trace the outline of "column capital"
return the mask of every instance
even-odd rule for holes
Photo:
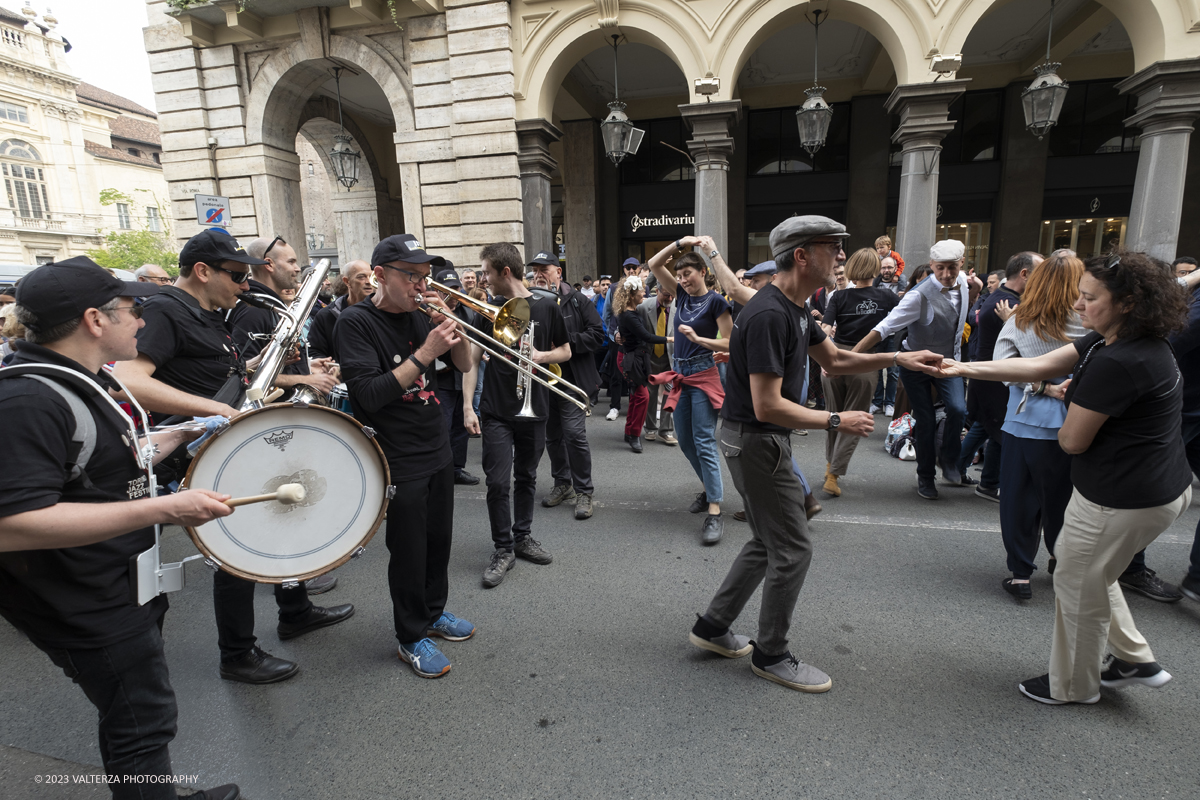
[[[1143,135],[1162,132],[1183,126],[1190,130],[1191,124],[1200,114],[1200,59],[1178,60],[1156,62],[1117,84],[1116,87],[1121,94],[1134,94],[1137,98],[1137,107],[1135,113],[1124,121],[1127,126],[1143,128]]]
[[[562,139],[564,133],[551,123],[542,118],[515,121],[518,140],[518,162],[521,175],[539,175],[548,179],[557,167],[557,162],[550,155],[549,145]]]
[[[885,102],[885,111],[900,115],[900,125],[891,138],[893,142],[900,143],[905,150],[938,147],[942,138],[953,130],[955,123],[949,120],[949,106],[963,94],[970,79],[957,79],[930,83],[898,85]]]
[[[741,100],[731,100],[679,105],[681,115],[692,131],[692,138],[687,140],[687,145],[698,170],[713,169],[727,170],[734,146],[733,130],[741,117]]]

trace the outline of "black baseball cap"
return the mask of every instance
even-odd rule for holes
[[[428,254],[416,237],[410,234],[398,234],[386,238],[377,244],[372,253],[371,266],[377,266],[396,261],[415,264],[430,264],[434,267],[445,267],[447,263],[444,258]]]
[[[222,262],[231,261],[247,265],[265,265],[267,261],[251,257],[236,239],[224,231],[217,229],[207,229],[191,237],[184,245],[179,256],[180,267],[189,267],[201,262],[213,266],[220,266]]]
[[[461,289],[462,285],[456,270],[450,269],[441,272],[436,276],[435,280],[439,283],[450,288],[457,289]],[[451,265],[451,262],[446,263]]]
[[[544,251],[540,251],[528,262],[527,266],[539,265],[552,266],[559,266],[559,259],[551,253]]]
[[[156,283],[121,281],[87,257],[79,256],[39,267],[26,275],[18,282],[16,289],[16,302],[36,315],[39,330],[44,330],[81,317],[87,309],[100,307],[118,297],[143,297],[158,293],[159,287]]]

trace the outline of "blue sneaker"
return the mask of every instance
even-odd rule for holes
[[[468,640],[475,632],[475,627],[466,620],[459,619],[449,612],[443,612],[439,619],[428,630],[429,635],[456,642]]]
[[[399,658],[412,666],[417,675],[424,678],[438,678],[449,672],[451,668],[450,662],[431,639],[425,638],[415,643],[399,645],[398,652]]]

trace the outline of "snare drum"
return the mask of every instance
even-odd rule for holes
[[[347,383],[340,383],[335,386],[330,394],[330,406],[346,414],[353,416],[349,399]]]
[[[332,409],[315,406],[272,405],[234,417],[227,429],[206,442],[192,462],[182,485],[187,488],[202,488],[235,496],[273,493],[281,484],[298,483],[306,487],[305,501],[292,506],[273,501],[239,507],[230,515],[187,530],[199,550],[220,569],[251,581],[276,584],[313,578],[342,565],[368,543],[383,520],[391,492],[390,475],[385,456],[370,431],[350,417]]]

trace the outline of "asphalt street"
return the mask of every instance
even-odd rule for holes
[[[1196,712],[1200,703],[1200,606],[1187,600],[1170,606],[1130,595],[1134,618],[1174,680],[1162,689],[1105,690],[1095,706],[1044,707],[1019,695],[1016,683],[1048,671],[1054,592],[1044,569],[1034,575],[1034,600],[1021,606],[999,587],[1006,573],[996,506],[965,489],[943,488],[936,503],[915,494],[914,465],[890,458],[882,449],[884,417],[857,450],[841,498],[827,500],[811,527],[816,553],[790,631],[793,653],[831,674],[833,691],[817,696],[791,691],[753,676],[748,658],[732,661],[695,649],[686,639],[695,614],[702,612],[750,530],[730,516],[742,506],[726,473],[725,539],[713,548],[698,544],[702,516],[685,511],[700,486],[679,449],[652,442],[637,456],[622,443],[624,420],[607,422],[603,403],[589,422],[597,490],[595,518],[577,523],[568,508],[536,509],[533,533],[556,557],[549,567],[520,562],[499,588],[484,590],[479,581],[491,550],[483,486],[458,488],[449,611],[476,623],[474,639],[443,645],[454,667],[442,680],[422,680],[396,658],[382,531],[361,557],[337,571],[341,584],[317,604],[355,603],[355,617],[340,625],[280,643],[270,587],[259,587],[256,612],[261,646],[302,664],[296,679],[260,688],[220,680],[208,569],[190,564],[186,590],[172,596],[165,631],[171,676],[179,701],[179,735],[171,747],[176,774],[199,776],[198,786],[237,781],[248,798],[640,798],[651,797],[948,798],[981,797],[1117,798],[1200,797]],[[0,626],[0,797],[106,797],[99,787],[45,787],[32,783],[37,770],[97,771],[96,714],[78,689],[24,638],[6,624]],[[1200,511],[1194,507],[1148,550],[1149,565],[1171,582],[1182,576]],[[819,482],[824,466],[823,433],[792,439],[805,473]],[[169,533],[168,559],[193,552],[185,533]],[[734,631],[756,635],[757,594]],[[551,486],[547,459],[542,459],[539,499]],[[480,475],[478,440],[472,441],[468,468]]]

